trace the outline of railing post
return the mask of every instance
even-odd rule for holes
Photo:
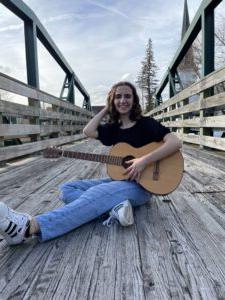
[[[202,22],[202,78],[203,78],[210,73],[214,71],[215,65],[214,60],[215,62],[215,38],[214,36],[215,32],[214,26],[214,9],[205,9],[203,13],[201,18]]]
[[[37,41],[36,24],[31,20],[24,22],[25,40],[26,57],[27,71],[27,80],[28,84],[36,88],[39,88],[39,81],[38,64],[37,45]],[[37,100],[33,100],[35,99],[28,98],[29,107],[30,106],[40,109],[40,102]],[[33,117],[35,118],[30,118],[30,124],[40,125],[40,121],[39,117]],[[40,134],[36,134],[34,135],[30,135],[31,141],[35,141],[40,140]]]
[[[202,138],[204,135],[204,127],[202,125],[204,118],[204,111],[202,107],[203,107],[204,93],[202,93],[204,92],[200,93],[199,106],[199,120],[200,124],[198,125],[200,125],[199,130],[199,149],[203,149],[204,147],[204,145],[202,143]]]
[[[213,9],[209,7],[203,11],[201,18],[202,26],[202,78],[203,78],[210,73],[214,71],[215,67],[215,35],[214,37],[215,31],[215,24],[214,9]],[[211,88],[207,90],[200,94],[200,122],[202,122],[205,115],[206,115],[203,109],[201,108],[203,99],[214,94],[214,88]],[[201,143],[201,137],[203,137],[206,133],[210,134],[210,133],[209,129],[202,127],[200,127],[200,149],[204,148],[204,147]]]
[[[55,121],[51,120],[50,125],[54,126],[58,126],[58,127],[60,131],[60,120],[58,119]],[[59,114],[59,106],[55,105],[52,105],[52,111]],[[61,135],[60,132],[61,131],[57,132],[56,132],[51,135],[51,137],[57,138],[58,137]]]
[[[4,147],[4,138],[1,138],[0,136],[0,147]],[[1,111],[0,114],[0,124],[3,124],[3,119]],[[0,100],[1,102],[1,98],[0,96]]]
[[[180,130],[180,134],[182,135],[182,143],[183,141],[184,127],[184,114],[181,114],[181,116],[182,126]],[[183,100],[181,101],[180,102],[181,107],[185,106],[184,105],[184,101]]]

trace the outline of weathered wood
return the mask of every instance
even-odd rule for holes
[[[21,117],[22,116],[29,116],[31,117],[38,116],[40,110],[29,106],[11,102],[8,101],[0,100],[0,112],[10,115],[15,116]]]
[[[163,118],[171,117],[177,115],[175,116],[179,116],[183,114],[198,111],[200,108],[200,104],[199,100],[196,100],[195,102],[185,105],[182,107],[175,109],[169,110],[171,111],[161,113],[154,117],[155,119],[159,120]]]
[[[0,136],[7,136],[5,137],[14,136],[23,136],[31,134],[40,134],[40,127],[39,125],[35,125],[17,124],[0,124]]]
[[[206,117],[198,118],[186,119],[178,121],[172,121],[162,122],[162,124],[168,127],[201,127],[220,128],[225,128],[225,116],[220,116]]]
[[[186,142],[200,145],[200,144],[204,146],[225,151],[225,142],[224,138],[213,137],[209,136],[201,136],[193,134],[194,135],[182,134],[177,133],[177,135],[182,141]]]
[[[216,87],[216,85],[224,81],[225,67],[212,73],[178,93],[173,97],[163,103],[148,113],[148,115],[153,117],[168,127],[179,133],[180,138],[185,142],[198,144],[202,149],[204,146],[209,148],[224,150],[224,142],[223,138],[214,138],[210,135],[214,128],[218,129],[221,131],[225,132],[225,117],[222,110],[225,106],[225,93],[223,92],[207,98],[205,91],[210,88]],[[200,136],[188,136],[182,133],[189,131],[189,128],[199,128]],[[221,116],[212,116],[212,110],[206,110],[211,109],[220,111]],[[195,99],[191,96],[196,96]],[[195,116],[199,115],[199,117]]]
[[[85,110],[81,108],[66,101],[63,101],[58,98],[47,93],[29,86],[24,83],[17,80],[2,73],[0,73],[0,89],[2,89],[16,94],[36,100],[55,105],[67,109],[85,114],[91,116],[91,112]]]
[[[180,92],[173,97],[168,100],[158,107],[152,110],[149,114],[150,115],[154,115],[155,113],[160,111],[164,109],[169,106],[171,106],[196,94],[198,94],[209,88],[214,86],[224,81],[225,75],[225,68],[221,68],[221,69],[215,71],[211,73],[202,79],[202,80],[195,83]]]
[[[68,113],[61,113],[44,109],[39,109],[29,106],[16,103],[14,103],[7,101],[0,100],[0,112],[7,116],[8,115],[16,117],[30,117],[39,116],[41,120],[46,119],[60,119],[61,121],[66,120],[70,120],[78,122],[85,122],[85,124],[88,120],[88,118],[76,110],[75,109],[76,114],[72,115]]]
[[[184,146],[185,170],[182,182],[178,189],[168,196],[160,197],[153,197],[149,203],[135,209],[135,225],[125,228],[116,224],[110,228],[102,226],[103,217],[93,221],[61,237],[45,243],[37,243],[35,240],[29,244],[13,247],[7,247],[4,241],[0,242],[0,299],[99,299],[176,299],[223,299],[225,292],[225,225],[225,185],[224,181],[225,169],[225,158],[217,156],[215,152],[209,152]],[[36,215],[63,205],[58,198],[58,185],[66,181],[84,178],[95,178],[106,176],[104,165],[98,163],[62,158],[55,160],[45,159],[39,155],[27,162],[20,161],[8,164],[1,172],[0,181],[0,192],[1,200],[7,203],[13,208]],[[77,151],[106,153],[108,148],[101,146],[98,141],[86,141],[71,147]]]
[[[16,94],[21,96],[28,97],[28,106],[1,100],[0,101],[0,112],[1,116],[0,131],[1,148],[0,151],[0,161],[4,161],[38,151],[44,149],[45,146],[51,146],[63,144],[74,140],[73,134],[80,134],[83,128],[92,117],[92,113],[68,102],[34,88],[4,74],[0,73],[0,89],[2,89]],[[19,140],[22,136],[26,141],[30,141],[32,143],[15,146],[6,147],[4,141],[11,140]],[[10,117],[20,118],[20,124],[10,124]],[[41,102],[50,104],[48,108],[49,110],[41,108]],[[5,119],[8,124],[3,124],[3,116]],[[44,138],[49,140],[41,141]]]
[[[72,142],[83,138],[84,137],[81,133],[77,135],[67,136],[56,138],[49,139],[41,141],[28,143],[20,145],[6,147],[0,148],[0,161],[2,161],[18,157],[36,152],[40,151],[48,147],[60,145]]]

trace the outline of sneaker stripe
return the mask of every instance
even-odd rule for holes
[[[14,232],[17,226],[15,223],[11,231],[7,233],[10,235]]]
[[[119,210],[121,210],[119,209],[123,207],[123,204],[116,206],[113,210],[117,212]]]
[[[17,232],[12,235],[11,234],[11,238],[15,237],[17,234]]]
[[[11,227],[12,223],[13,224],[10,220],[10,222],[6,230],[5,229],[6,234],[7,232]]]

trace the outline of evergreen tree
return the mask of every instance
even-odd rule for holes
[[[157,86],[157,82],[156,75],[157,67],[154,61],[152,42],[150,38],[149,40],[146,49],[146,54],[144,60],[140,63],[142,64],[140,73],[138,75],[136,82],[139,88],[141,89],[142,93],[142,98],[145,103],[145,110],[146,112],[151,110],[154,108],[155,104],[153,97],[154,94]]]

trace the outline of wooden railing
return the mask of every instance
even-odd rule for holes
[[[218,85],[225,81],[225,67],[210,74],[200,81],[193,84],[180,92],[147,114],[156,119],[176,133],[185,142],[201,145],[201,147],[208,147],[225,151],[225,92],[218,93]],[[222,137],[214,137],[216,131],[224,132]],[[211,96],[210,94],[215,94]]]
[[[3,161],[35,152],[42,150],[47,147],[59,145],[71,142],[81,137],[83,128],[92,117],[92,113],[68,102],[63,101],[56,97],[29,86],[4,74],[0,73],[0,89],[21,96],[27,97],[28,101],[28,105],[15,103],[8,101],[2,97],[0,101],[0,161]],[[10,143],[15,145],[9,145]]]

